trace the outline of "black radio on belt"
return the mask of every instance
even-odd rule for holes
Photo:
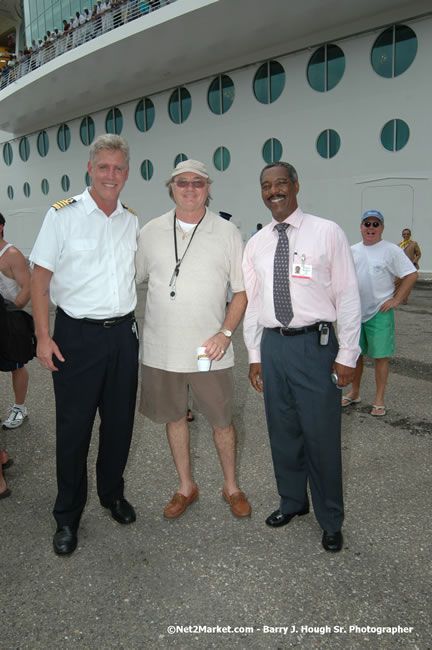
[[[324,346],[328,345],[329,340],[330,324],[325,322],[320,322],[318,330],[320,334],[319,337],[319,341],[320,345]]]

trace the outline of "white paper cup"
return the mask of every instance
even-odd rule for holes
[[[206,348],[201,346],[197,348],[197,365],[198,371],[209,371],[211,367],[211,361],[206,354]]]

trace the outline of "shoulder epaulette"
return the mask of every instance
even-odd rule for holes
[[[57,210],[58,210],[66,206],[75,202],[76,202],[76,199],[74,198],[69,198],[67,199],[59,201],[51,206]]]
[[[136,212],[126,205],[125,203],[121,202],[121,204],[123,207],[124,208],[132,213],[132,214],[136,216]]]

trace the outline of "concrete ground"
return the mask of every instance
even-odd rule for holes
[[[241,487],[247,494],[254,510],[251,519],[235,520],[221,496],[222,479],[208,424],[198,413],[191,426],[194,472],[201,496],[178,520],[166,521],[161,512],[178,485],[163,426],[155,425],[137,413],[134,438],[126,475],[126,495],[137,509],[137,522],[129,527],[117,524],[99,504],[95,488],[94,466],[97,441],[96,429],[89,458],[89,497],[79,532],[79,546],[72,556],[57,557],[51,548],[55,525],[51,512],[56,491],[54,449],[54,404],[51,377],[35,360],[30,363],[29,418],[21,429],[0,432],[0,444],[16,462],[5,474],[13,495],[0,503],[0,650],[32,650],[186,648],[290,648],[315,649],[404,648],[424,650],[431,647],[431,541],[432,325],[432,283],[426,279],[418,283],[407,305],[397,309],[397,355],[392,361],[386,400],[389,411],[383,419],[368,415],[374,399],[373,365],[366,364],[361,403],[343,411],[343,450],[346,511],[344,551],[333,556],[321,548],[321,532],[312,512],[275,531],[264,525],[264,519],[278,504],[261,397],[248,384],[246,352],[239,332],[235,337],[235,423],[238,433],[238,469]],[[14,399],[8,374],[0,373],[0,412],[4,418]],[[138,314],[142,317],[144,292],[140,293]]]

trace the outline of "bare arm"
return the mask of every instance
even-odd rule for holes
[[[241,291],[234,294],[229,308],[222,326],[223,328],[228,329],[234,332],[241,320],[245,311],[247,303],[246,291]],[[206,352],[210,360],[220,360],[228,347],[230,343],[230,338],[226,336],[223,333],[219,332],[201,344],[206,348]]]
[[[31,277],[27,262],[23,254],[17,249],[14,247],[7,251],[8,256],[7,261],[10,271],[10,276],[18,283],[20,290],[14,301],[17,307],[22,308],[27,304],[30,298],[30,289]]]
[[[52,371],[57,371],[58,369],[53,362],[53,355],[63,363],[64,359],[58,347],[50,335],[49,324],[49,287],[52,275],[51,271],[41,266],[35,265],[31,285],[31,295],[32,299],[33,315],[35,323],[35,331],[38,343],[37,346],[37,356],[41,365],[46,368]]]
[[[394,296],[390,299],[385,302],[381,307],[379,311],[383,314],[393,308],[397,307],[402,300],[407,296],[414,285],[418,277],[418,273],[416,271],[407,275],[403,278],[399,287]]]

